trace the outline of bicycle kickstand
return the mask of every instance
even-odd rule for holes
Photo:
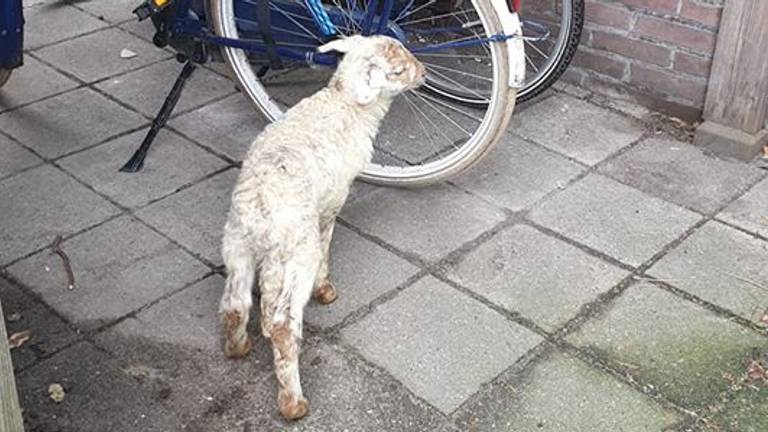
[[[152,144],[160,130],[164,127],[179,99],[186,82],[196,68],[192,60],[187,60],[183,68],[170,91],[157,115],[153,120],[150,128],[140,146],[135,152],[130,159],[119,171],[133,173],[140,171],[143,167],[144,161]]]

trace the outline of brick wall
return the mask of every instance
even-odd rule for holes
[[[642,104],[691,120],[698,119],[703,107],[723,0],[586,0],[586,17],[581,46],[565,79],[597,92],[620,89],[634,96]]]

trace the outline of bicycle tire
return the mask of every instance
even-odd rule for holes
[[[510,72],[509,68],[508,53],[499,42],[488,46],[492,49],[494,82],[487,113],[477,130],[463,146],[461,150],[451,153],[450,157],[416,167],[417,166],[400,167],[372,164],[361,174],[360,179],[370,183],[399,187],[418,187],[437,183],[468,169],[483,157],[503,135],[515,106],[516,90],[508,86]],[[277,119],[281,113],[276,104],[261,84],[242,50],[226,47],[221,47],[222,54],[233,76],[247,97],[264,115],[270,121]],[[234,14],[233,0],[211,0],[211,14],[214,30],[218,36],[233,38],[238,37]],[[488,34],[495,34],[502,31],[500,18],[487,0],[471,0]]]
[[[9,79],[13,70],[11,69],[0,69],[0,87],[3,87]]]
[[[557,58],[549,68],[549,72],[534,82],[526,81],[525,85],[519,91],[517,97],[519,102],[527,101],[537,96],[549,88],[561,78],[571,63],[576,54],[579,45],[584,23],[585,11],[585,4],[584,0],[562,0],[571,4],[571,20],[565,36],[565,43],[560,51],[556,53]],[[524,16],[525,8],[523,4],[522,16]]]

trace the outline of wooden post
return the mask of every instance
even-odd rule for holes
[[[752,159],[768,141],[767,117],[768,113],[768,54],[768,0],[726,0],[724,6],[710,77],[704,112],[704,123],[697,129],[694,143],[719,154],[744,160]]]
[[[23,423],[16,390],[13,369],[8,344],[8,337],[5,327],[5,320],[2,310],[2,306],[0,303],[0,432],[24,432]]]

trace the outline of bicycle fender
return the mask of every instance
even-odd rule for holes
[[[525,52],[521,20],[518,14],[510,11],[506,0],[490,0],[491,5],[497,14],[501,22],[504,35],[513,37],[506,39],[505,43],[508,54],[509,68],[510,72],[508,86],[514,88],[520,88],[524,86],[526,65]]]

